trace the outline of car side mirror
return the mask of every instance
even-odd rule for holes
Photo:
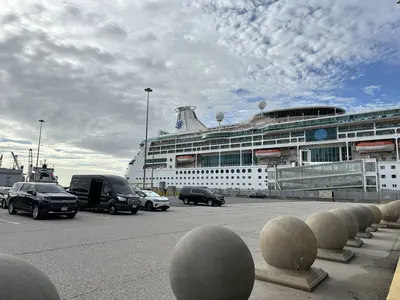
[[[108,196],[112,197],[113,196],[113,192],[112,191],[108,191],[107,193],[107,197]]]
[[[31,195],[35,195],[36,193],[33,191],[27,191],[27,193]]]

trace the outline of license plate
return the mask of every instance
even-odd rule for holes
[[[63,207],[62,206],[61,211],[68,211],[68,207]]]
[[[138,206],[136,205],[132,205],[132,208],[136,208]]]

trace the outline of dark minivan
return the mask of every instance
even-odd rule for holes
[[[68,193],[60,186],[55,183],[31,182],[18,182],[20,183],[15,183],[8,196],[8,210],[9,214],[15,214],[19,211],[28,212],[32,214],[33,219],[37,220],[49,215],[65,215],[69,218],[74,218],[78,211],[78,206],[77,197]]]
[[[113,175],[72,175],[71,182],[67,191],[72,194],[78,196],[79,206],[80,210],[91,209],[96,209],[107,210],[109,214],[114,215],[121,211],[131,212],[132,214],[136,214],[140,208],[141,204],[140,198],[136,194],[124,177]]]
[[[179,196],[179,199],[182,200],[185,205],[187,205],[191,202],[196,205],[199,203],[205,203],[209,206],[213,206],[215,205],[220,206],[225,204],[224,196],[215,193],[211,190],[206,187],[202,187],[198,186],[196,187],[186,186],[181,189]]]

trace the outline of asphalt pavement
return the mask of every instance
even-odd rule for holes
[[[177,199],[172,199],[173,207],[165,212],[157,211],[153,212],[141,211],[136,215],[124,214],[111,216],[106,213],[79,212],[75,219],[68,219],[61,217],[42,220],[33,220],[29,214],[9,215],[7,211],[0,209],[0,252],[18,256],[30,262],[46,273],[56,286],[63,300],[175,300],[169,284],[168,270],[170,255],[175,245],[184,234],[196,227],[205,223],[225,226],[240,235],[251,251],[256,263],[260,262],[259,239],[260,230],[269,219],[279,215],[293,215],[305,220],[312,212],[325,211],[338,207],[345,207],[352,204],[340,203],[270,201],[266,203],[239,203],[250,199],[242,198],[227,198],[227,204],[221,207],[193,206],[184,206]],[[318,261],[317,265],[328,271],[330,278],[316,293],[312,294],[280,286],[256,281],[251,300],[280,299],[324,299],[328,300],[349,299],[349,290],[360,299],[380,299],[386,293],[392,277],[393,271],[379,265],[375,268],[377,256],[386,259],[397,238],[388,231],[373,234],[378,237],[366,242],[366,246],[357,253],[357,259],[351,264],[342,264]],[[362,251],[373,251],[372,256],[365,256]],[[383,241],[388,249],[379,250]]]

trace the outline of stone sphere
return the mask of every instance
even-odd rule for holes
[[[400,217],[400,216],[399,212],[397,208],[398,204],[394,201],[392,202],[390,202],[380,207],[381,213],[382,211],[382,220],[389,222],[397,222],[397,221]]]
[[[373,224],[379,224],[382,219],[382,213],[378,207],[374,205],[366,205],[366,207],[370,209],[372,211],[373,215]]]
[[[368,226],[368,215],[358,206],[352,206],[354,207],[346,208],[346,210],[350,212],[357,218],[358,224],[358,231],[363,232],[365,231]]]
[[[176,245],[172,253],[169,270],[169,277],[172,290],[177,300],[202,300],[206,299],[211,300],[246,300],[250,297],[255,281],[255,267],[252,255],[249,249],[243,240],[235,233],[229,229],[224,227],[211,225],[202,225],[190,231],[183,236]]]
[[[307,219],[306,223],[312,230],[317,239],[318,248],[339,250],[343,248],[347,242],[348,236],[348,232],[346,224],[337,216],[331,212],[318,212],[313,214]]]
[[[6,254],[0,254],[0,299],[15,300],[61,300],[56,288],[48,277],[39,269],[21,258]]]
[[[348,238],[353,238],[355,237],[358,230],[358,223],[357,219],[354,215],[353,213],[342,208],[336,208],[338,209],[333,209],[329,211],[333,213],[338,217],[346,224],[348,232]]]
[[[274,267],[279,268],[293,270],[307,270],[311,267],[315,260],[317,255],[317,239],[308,225],[300,219],[290,216],[278,216],[266,223],[260,234],[260,249],[263,257],[268,264]]]
[[[374,217],[374,216],[371,210],[365,206],[361,205],[359,206],[358,206],[363,213],[367,216],[367,227],[372,225]]]

